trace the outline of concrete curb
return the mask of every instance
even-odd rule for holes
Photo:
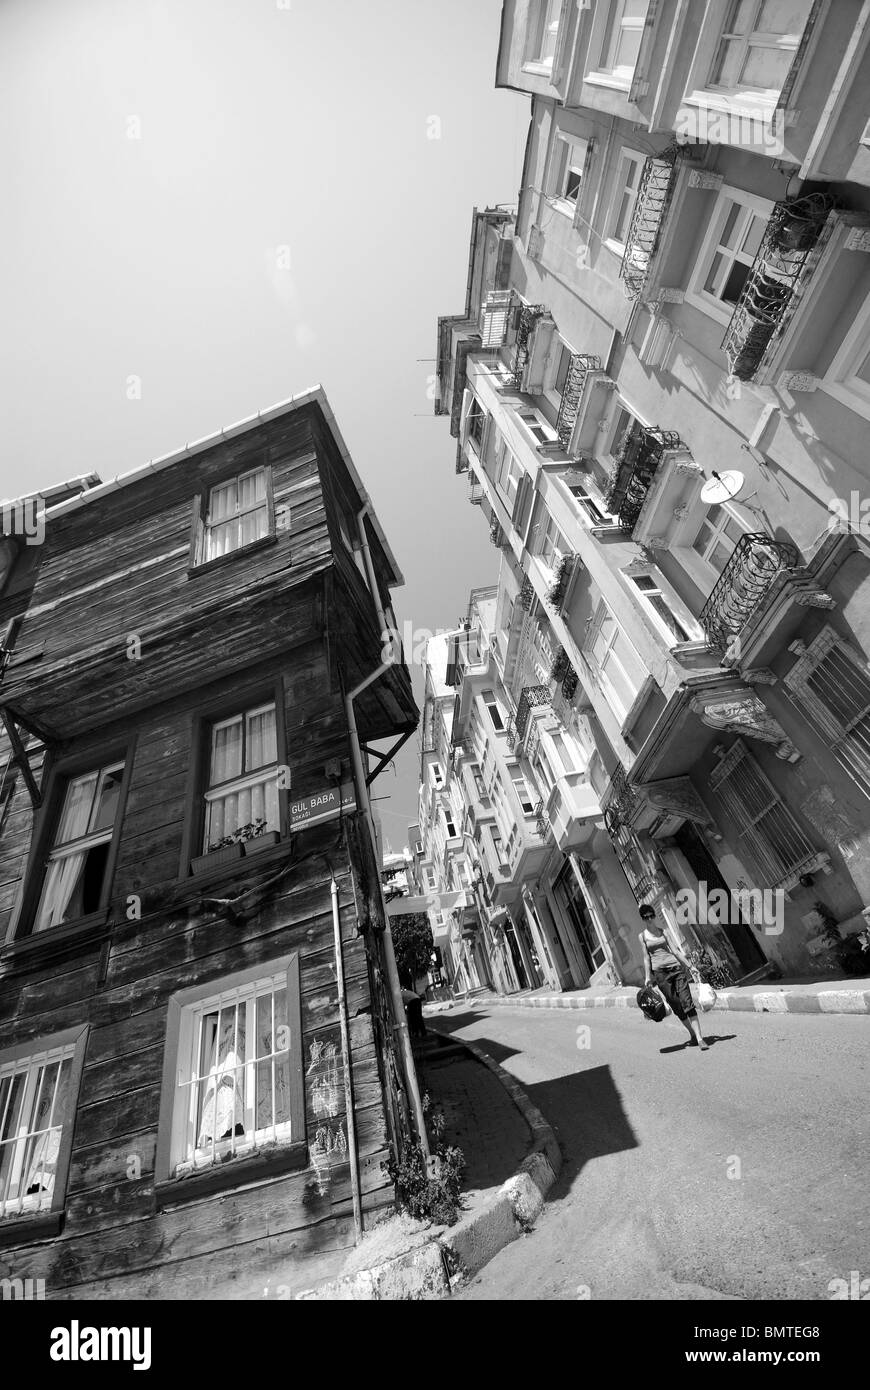
[[[463,1046],[494,1073],[524,1117],[532,1133],[532,1145],[518,1171],[505,1181],[494,1197],[428,1242],[371,1269],[360,1271],[295,1295],[298,1300],[335,1301],[388,1301],[428,1300],[447,1297],[455,1286],[474,1275],[502,1249],[530,1229],[543,1208],[546,1197],[562,1167],[561,1152],[553,1130],[516,1080],[476,1044],[464,1041]]]
[[[870,992],[845,989],[803,993],[786,989],[745,994],[718,992],[716,1002],[711,1011],[780,1012],[807,1014],[870,1014]],[[629,994],[585,997],[565,994],[522,996],[481,995],[479,1003],[489,1006],[582,1010],[597,1008],[637,1008],[635,989]]]

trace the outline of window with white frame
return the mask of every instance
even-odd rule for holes
[[[487,709],[494,728],[498,732],[504,731],[506,727],[503,710],[493,690],[489,689],[482,692],[482,697]]]
[[[247,827],[257,834],[280,830],[276,706],[272,701],[211,725],[208,783],[205,793],[204,851],[214,849],[221,842],[231,838]]]
[[[639,422],[632,412],[621,404],[617,403],[611,426],[607,434],[607,442],[606,451],[613,461],[618,458],[629,436]]]
[[[70,778],[66,785],[62,804],[48,856],[48,863],[32,930],[37,933],[96,912],[106,901],[109,852],[118,816],[125,762],[113,762],[107,766]]]
[[[594,526],[612,526],[618,524],[616,518],[611,514],[605,511],[600,498],[591,494],[583,484],[568,484],[569,490],[583,516]]]
[[[739,190],[730,189],[721,191],[715,205],[709,227],[689,283],[687,298],[698,307],[727,323],[742,292],[764,235],[772,206],[769,201]]]
[[[690,548],[720,575],[732,554],[737,543],[749,529],[734,512],[726,506],[715,504],[709,507]]]
[[[541,67],[550,73],[557,48],[562,0],[537,0],[532,16],[532,21],[529,28],[526,55],[526,66],[532,68]]]
[[[442,807],[442,813],[444,821],[446,833],[448,838],[455,838],[457,835],[457,830],[453,815],[452,808],[445,803]]]
[[[478,798],[482,800],[487,798],[487,790],[480,767],[477,763],[469,763],[469,769]]]
[[[533,792],[529,786],[526,776],[521,766],[517,764],[510,767],[510,776],[524,815],[530,815],[534,810],[536,804]]]
[[[568,741],[560,731],[551,731],[546,736],[552,747],[555,756],[552,764],[557,776],[565,774],[570,775],[576,771],[576,762],[573,751]]]
[[[57,1206],[64,1173],[60,1172],[62,1138],[65,1126],[71,1124],[75,1105],[73,1069],[77,1042],[73,1039],[61,1042],[30,1043],[25,1054],[0,1053],[0,1219],[43,1212]]]
[[[610,0],[604,37],[598,68],[615,82],[626,87],[630,84],[638,59],[649,4],[649,0]]]
[[[428,891],[435,891],[437,884],[437,880],[435,870],[432,866],[425,866],[423,871],[425,886]]]
[[[474,446],[479,457],[482,449],[487,416],[486,410],[476,397],[471,398],[466,417],[466,437]]]
[[[584,650],[593,668],[597,672],[602,689],[619,721],[623,721],[647,678],[648,672],[639,654],[606,605],[602,603],[595,616]]]
[[[870,419],[870,294],[865,299],[851,327],[846,334],[821,384],[824,390],[851,409],[865,418]]]
[[[553,148],[550,181],[550,192],[558,209],[573,217],[581,195],[588,151],[588,142],[580,138],[559,134],[555,140]]]
[[[442,769],[438,763],[433,763],[431,766],[431,775],[433,786],[440,789],[443,785],[444,781]]]
[[[745,97],[749,95],[770,104],[774,103],[784,84],[812,7],[812,0],[731,0],[710,71],[708,85],[711,90]]]
[[[495,865],[500,869],[506,869],[508,866],[508,858],[502,837],[498,829],[494,826],[490,826],[490,835]]]
[[[666,635],[670,642],[686,642],[691,640],[687,626],[683,623],[675,610],[672,600],[664,593],[656,579],[651,575],[631,575],[628,580],[640,596],[644,605],[653,618],[657,627]]]
[[[277,967],[264,968],[197,991],[185,991],[171,1002],[171,1021],[164,1081],[172,1080],[171,1112],[167,1176],[181,1176],[259,1151],[263,1146],[304,1141],[304,1115],[300,1107],[302,1058],[299,1019],[298,957]],[[317,1088],[338,1092],[340,1059],[333,1043],[320,1054],[315,1077],[309,1076],[309,1092],[317,1113]]]
[[[610,242],[622,253],[628,234],[638,192],[645,155],[622,147],[620,154],[615,183],[605,224],[605,239]]]
[[[562,531],[552,516],[547,515],[546,520],[542,518],[541,527],[537,540],[536,553],[544,565],[553,572],[556,568],[560,561],[569,551],[569,544]]]
[[[537,446],[554,442],[557,438],[555,430],[539,411],[532,408],[522,408],[517,411],[517,416],[520,422],[531,435]]]
[[[266,468],[259,467],[212,487],[209,493],[205,522],[202,561],[207,562],[249,545],[267,536],[270,530],[270,509]]]
[[[828,625],[814,639],[785,678],[786,685],[819,731],[843,767],[866,795],[870,797],[870,668],[865,658]]]
[[[816,859],[817,851],[799,823],[742,742],[738,740],[710,775],[710,785],[718,797],[730,825],[735,828],[738,843],[760,870],[771,888],[778,887]]]
[[[496,483],[506,503],[509,513],[512,512],[523,470],[521,465],[504,440],[500,440],[495,456],[496,472]]]

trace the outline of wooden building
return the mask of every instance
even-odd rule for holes
[[[402,579],[320,387],[108,483],[89,476],[46,499],[43,542],[4,539],[0,620],[5,628],[0,696],[5,744],[0,758],[0,1127],[0,1276],[45,1281],[46,1297],[248,1297],[322,1252],[351,1246],[362,1223],[394,1198],[381,1162],[409,1137],[408,1076],[392,1004],[388,939],[367,807],[371,743],[406,740],[418,723],[408,670],[400,660],[384,664],[382,630],[395,625],[388,593]]]

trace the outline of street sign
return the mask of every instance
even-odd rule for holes
[[[290,831],[302,830],[338,816],[344,811],[355,809],[355,794],[352,784],[347,784],[337,788],[330,788],[310,796],[290,803]]]

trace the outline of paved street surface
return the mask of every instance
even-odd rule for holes
[[[464,1299],[575,1299],[580,1297],[643,1299],[828,1299],[828,1282],[856,1270],[870,1276],[870,1125],[868,1121],[870,1022],[867,1017],[713,1014],[703,1020],[710,1051],[683,1047],[684,1031],[673,1019],[654,1025],[634,1009],[579,1012],[462,1006],[427,1020],[429,1028],[477,1041],[519,1080],[556,1131],[564,1153],[564,1168],[534,1231],[503,1250],[460,1296]]]

